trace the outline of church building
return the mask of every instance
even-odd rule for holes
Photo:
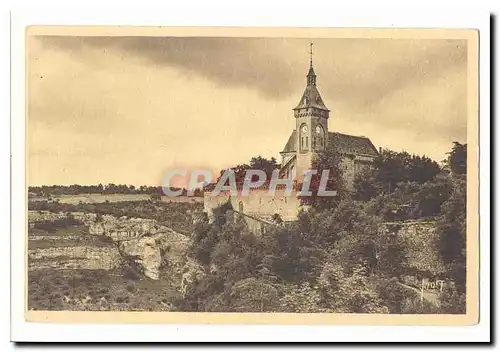
[[[311,169],[314,155],[325,148],[330,142],[342,157],[341,164],[347,188],[352,190],[352,185],[355,174],[364,167],[371,164],[378,154],[376,149],[368,138],[361,136],[355,136],[328,131],[328,121],[330,117],[330,111],[325,105],[317,88],[317,78],[314,70],[311,56],[309,71],[307,75],[307,84],[304,92],[297,106],[293,109],[296,122],[295,128],[292,132],[284,148],[280,153],[282,157],[281,176],[290,176],[300,182],[305,170]]]
[[[317,88],[317,77],[313,67],[311,43],[310,62],[309,70],[306,77],[306,86],[298,105],[293,109],[295,120],[295,128],[291,133],[283,149],[280,153],[282,158],[280,173],[281,178],[290,177],[300,184],[303,179],[305,171],[311,169],[315,155],[331,144],[340,156],[342,172],[347,190],[352,189],[353,182],[355,175],[365,167],[373,163],[378,154],[377,150],[369,139],[363,136],[355,136],[334,132],[329,132],[328,123],[330,116],[330,111],[326,106]],[[251,189],[249,196],[211,195],[209,191],[204,193],[204,208],[210,219],[214,208],[229,201],[236,212],[244,216],[251,227],[256,227],[262,229],[263,223],[269,223],[278,216],[284,221],[296,221],[301,204],[295,193],[288,195],[278,192],[274,196],[269,195],[267,187],[262,189]]]

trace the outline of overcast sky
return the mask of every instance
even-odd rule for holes
[[[165,170],[180,167],[218,169],[247,161],[253,156],[278,157],[295,125],[293,111],[304,90],[309,62],[309,41],[314,41],[314,63],[319,91],[330,111],[329,130],[369,137],[376,147],[427,155],[438,161],[442,160],[454,141],[466,142],[467,102],[467,55],[466,40],[357,39],[201,38],[119,37],[37,37],[28,39],[28,112],[29,184],[95,184],[99,183],[160,184]]]

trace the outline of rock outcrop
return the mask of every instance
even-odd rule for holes
[[[76,247],[63,247],[41,248],[30,250],[28,252],[29,261],[28,262],[30,270],[35,269],[47,268],[68,269],[98,269],[111,270],[121,266],[123,262],[123,258],[115,247],[104,248],[84,246]]]
[[[84,253],[83,249],[75,249],[75,253],[65,249],[67,257],[74,256],[80,258],[88,256],[93,260],[97,257],[103,258],[103,267],[109,269],[117,266],[116,256],[120,257],[122,261],[133,262],[146,277],[157,280],[163,277],[171,281],[172,285],[180,289],[183,281],[190,282],[194,278],[198,279],[205,274],[203,268],[193,259],[188,257],[188,251],[191,241],[189,237],[174,231],[167,227],[158,224],[155,220],[138,218],[116,217],[109,215],[101,215],[77,212],[71,214],[74,218],[83,222],[89,229],[89,235],[105,236],[111,239],[115,245],[111,250],[113,255],[104,253],[92,254],[90,250]],[[61,219],[69,215],[61,213],[40,212],[29,211],[29,222]],[[54,248],[47,251],[32,253],[30,257],[36,260],[38,256],[55,258],[61,255],[55,253],[61,249]],[[66,267],[74,267],[73,261],[68,258]]]
[[[190,238],[171,229],[157,224],[155,220],[134,218],[130,219],[123,217],[118,219],[112,216],[105,215],[98,219],[93,219],[88,223],[90,235],[103,235],[109,237],[116,243],[119,250],[123,256],[133,261],[140,266],[144,275],[149,278],[156,280],[160,279],[160,271],[163,267],[167,273],[176,277],[174,281],[180,283],[183,267],[187,261],[187,253],[190,243]]]

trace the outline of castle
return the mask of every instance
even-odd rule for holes
[[[378,154],[377,150],[368,138],[355,136],[328,131],[328,120],[330,116],[330,111],[325,105],[317,87],[317,77],[313,68],[311,43],[310,62],[306,87],[297,106],[293,109],[296,125],[283,149],[280,153],[282,158],[280,169],[280,177],[291,178],[299,183],[303,180],[305,171],[311,169],[314,156],[331,144],[342,158],[340,164],[347,189],[351,189],[355,175],[365,167],[371,164]],[[221,194],[216,196],[211,195],[209,191],[204,194],[204,209],[211,218],[214,208],[229,201],[236,212],[242,214],[247,220],[251,226],[261,227],[261,223],[271,222],[278,215],[284,221],[296,221],[301,204],[295,193],[287,195],[284,190],[279,190],[273,195],[269,195],[267,187],[262,189],[253,189],[248,196],[233,196]]]

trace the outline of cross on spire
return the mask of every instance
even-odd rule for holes
[[[313,44],[311,41],[310,46],[310,53],[309,51],[310,57],[310,67],[311,67],[314,65],[312,64],[313,60]]]
[[[315,86],[316,84],[316,76],[313,67],[313,44],[311,41],[310,45],[310,49],[309,53],[310,57],[310,66],[307,77],[307,85]]]

